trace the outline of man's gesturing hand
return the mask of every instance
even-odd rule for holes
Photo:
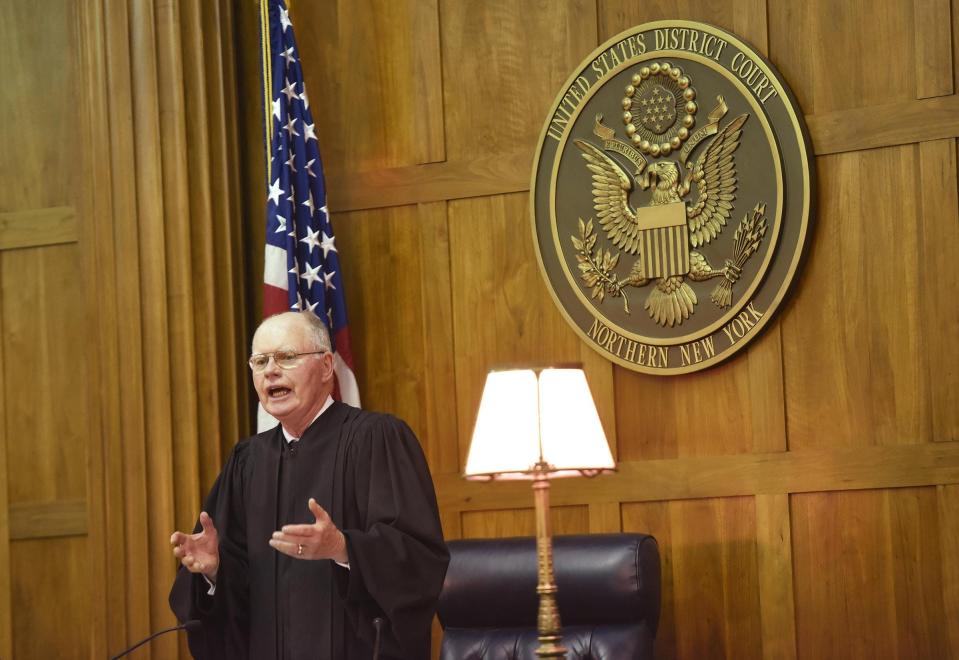
[[[199,519],[203,530],[196,534],[185,534],[181,532],[174,532],[169,540],[173,548],[173,553],[190,572],[204,574],[211,582],[215,582],[219,565],[218,542],[218,534],[211,518],[206,512],[201,512]]]
[[[280,552],[299,559],[332,559],[342,564],[348,564],[348,557],[345,537],[332,522],[328,514],[314,499],[310,498],[307,505],[317,521],[312,524],[283,525],[282,530],[274,533],[268,544]]]

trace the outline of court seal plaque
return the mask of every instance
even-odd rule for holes
[[[533,235],[541,270],[555,303],[575,331],[595,350],[612,361],[639,372],[660,375],[688,373],[716,365],[743,349],[771,320],[793,285],[809,241],[813,211],[814,172],[811,147],[800,110],[789,88],[771,64],[738,37],[708,24],[676,20],[645,23],[615,36],[591,53],[575,70],[558,93],[541,132],[534,161],[530,195]]]

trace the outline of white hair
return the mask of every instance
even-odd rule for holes
[[[295,317],[301,319],[305,324],[308,338],[310,339],[313,349],[319,351],[330,351],[332,350],[329,332],[324,322],[314,312],[307,310],[301,311],[291,311],[278,313],[263,320],[257,328],[257,332],[268,322],[285,317]]]

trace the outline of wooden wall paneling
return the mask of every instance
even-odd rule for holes
[[[69,328],[79,305],[74,301],[60,299],[83,291],[78,275],[74,192],[81,175],[75,165],[82,155],[72,137],[77,98],[75,53],[77,48],[73,8],[69,2],[54,2],[41,6],[29,4],[5,5],[0,10],[0,57],[7,71],[0,109],[5,120],[0,127],[0,170],[4,184],[0,189],[0,324],[3,330],[0,351],[0,511],[0,656],[29,657],[16,651],[24,629],[32,636],[49,632],[49,624],[41,625],[30,610],[35,601],[57,595],[47,584],[34,595],[37,584],[22,567],[26,547],[41,547],[48,582],[69,577],[65,565],[86,559],[86,539],[78,538],[63,546],[51,540],[11,541],[11,535],[19,535],[18,505],[26,501],[55,501],[64,493],[84,498],[87,432],[75,432],[87,419],[82,404],[76,417],[66,419],[84,396],[82,385],[64,394],[62,375],[71,367],[84,368],[82,325]],[[89,635],[68,623],[60,641],[65,647],[86,648]],[[68,607],[84,608],[92,595],[88,587],[80,586],[61,600]],[[25,480],[54,474],[56,467],[72,471],[58,483],[42,483],[31,489]],[[71,347],[82,353],[57,364]],[[65,367],[60,378],[39,369],[55,371],[54,365]],[[38,320],[48,325],[26,328],[25,322]],[[57,46],[37,49],[36,45],[50,42]],[[76,341],[72,347],[65,343],[66,338]],[[51,549],[63,551],[59,557]]]
[[[108,545],[108,566],[122,567],[122,575],[110,575],[125,598],[109,601],[110,630],[109,649],[119,649],[147,635],[150,629],[148,581],[142,577],[150,574],[146,519],[142,512],[147,511],[148,499],[144,485],[147,472],[145,446],[136,440],[145,437],[145,404],[142,384],[144,372],[141,315],[136,311],[141,297],[141,267],[138,246],[140,241],[139,222],[120,221],[114,223],[112,241],[116,244],[112,266],[103,262],[100,267],[115,277],[117,302],[116,327],[110,329],[117,345],[106,354],[115,356],[114,368],[118,371],[120,428],[118,434],[107,438],[107,480],[119,485],[115,492],[107,492],[107,516],[111,537],[121,542]],[[132,120],[134,93],[132,85],[133,70],[128,9],[126,2],[105,4],[105,32],[110,126],[109,139],[113,177],[113,218],[137,218],[137,178],[139,170],[135,144],[138,133]]]
[[[951,484],[937,486],[937,498],[939,521],[940,556],[942,563],[942,589],[943,611],[947,613],[959,612],[959,555],[955,551],[959,544],[959,485]],[[947,640],[948,657],[959,657],[959,627],[947,623],[945,632]]]
[[[955,244],[929,242],[920,249],[919,215],[922,208],[919,153],[916,145],[819,158],[819,211],[814,243],[791,304],[782,317],[789,445],[794,449],[830,446],[860,447],[866,444],[912,443],[929,441],[929,406],[922,401],[946,394],[937,388],[929,392],[923,370],[933,361],[947,358],[931,355],[924,337],[929,328],[924,299],[935,295],[934,286],[926,286],[926,266],[919,263],[920,250],[931,250],[924,258],[936,264],[941,258],[935,253],[955,254]],[[822,432],[822,420],[829,420],[829,432]],[[901,181],[905,185],[881,185],[890,181]]]
[[[489,155],[482,155],[453,162],[434,163],[362,172],[349,171],[328,173],[329,206],[335,212],[376,208],[525,191],[529,189],[533,154],[532,144],[520,149]]]
[[[456,161],[513,151],[519,148],[532,149],[541,131],[547,113],[560,87],[576,66],[596,45],[596,8],[593,0],[572,0],[562,3],[539,0],[518,3],[506,0],[478,3],[444,0],[441,4],[442,56],[448,161]]]
[[[443,472],[459,473],[466,461],[458,455],[455,439],[458,427],[455,398],[455,346],[453,334],[452,299],[450,276],[449,232],[446,202],[418,204],[416,221],[419,239],[418,249],[423,266],[421,271],[422,331],[425,380],[424,382],[426,414],[425,438],[421,437],[431,469],[434,473]]]
[[[680,19],[697,21],[716,25],[730,31],[746,40],[761,53],[767,53],[768,43],[766,2],[762,0],[736,0],[730,3],[716,3],[709,0],[686,0],[678,2],[663,0],[640,4],[632,3],[627,0],[598,0],[599,26],[600,40],[604,41],[629,28],[642,23],[668,19]]]
[[[325,165],[328,170],[353,172],[385,167],[442,161],[445,156],[444,144],[439,19],[436,0],[408,0],[393,3],[340,1],[323,3],[296,3],[291,14],[309,94]],[[459,90],[471,90],[470,80],[456,84]]]
[[[514,508],[520,503],[525,503],[527,487],[521,480],[509,480],[492,483],[466,480],[459,474],[434,474],[433,478],[440,511],[469,511]],[[551,502],[555,504],[558,495],[562,500],[565,489],[563,485],[569,479],[562,479],[551,482]],[[571,497],[567,495],[564,502],[580,504],[585,500],[581,497]],[[596,477],[597,483],[607,477]]]
[[[216,299],[220,294],[214,284],[217,280],[215,251],[226,247],[222,239],[218,240],[213,214],[211,153],[212,149],[211,126],[216,120],[215,110],[208,100],[206,66],[197,66],[187,57],[187,63],[182,67],[185,111],[190,120],[186,122],[187,164],[189,207],[187,215],[189,238],[187,249],[193,280],[197,285],[190,289],[195,335],[189,354],[178,357],[177,361],[195,373],[195,399],[188,403],[196,412],[196,433],[175,437],[174,468],[179,482],[176,494],[176,529],[191,528],[197,518],[203,497],[211,486],[222,464],[218,374],[224,365],[214,332],[202,331],[216,315]],[[194,2],[180,2],[183,53],[213,55],[216,50],[215,35],[207,35],[203,30],[202,5]]]
[[[331,208],[342,211],[519,191],[528,188],[529,163],[532,153],[531,146],[517,150],[511,146],[486,155],[473,153],[448,163],[377,170],[359,177],[352,171],[338,171],[333,174]],[[816,152],[822,154],[893,145],[957,135],[957,98],[943,97],[916,102],[911,94],[899,100],[883,98],[879,105],[857,104],[831,111],[805,107]],[[766,50],[766,11],[753,0],[747,0],[729,7],[696,3],[686,6],[678,15],[672,4],[653,17],[677,16],[715,22],[731,28],[761,50]],[[781,67],[793,67],[784,71],[793,86],[815,77],[814,61],[804,57],[806,40],[788,31],[792,24],[806,25],[817,21],[809,16],[810,8],[785,4],[774,8],[782,33],[775,33],[784,54],[797,53],[795,62],[783,61],[775,50],[771,57]],[[600,33],[603,38],[643,20],[651,20],[645,4],[641,10],[617,3],[602,3],[600,7]],[[846,77],[821,76],[842,85]]]
[[[955,404],[959,399],[959,352],[955,348],[954,338],[959,336],[959,308],[950,292],[959,287],[959,273],[954,265],[959,257],[959,204],[956,141],[952,139],[921,143],[918,147],[920,196],[917,218],[918,251],[915,257],[921,295],[918,313],[923,322],[921,327],[923,354],[922,369],[923,389],[928,395],[921,398],[922,437],[937,441],[959,441],[959,416]]]
[[[731,13],[730,22],[733,32],[748,42],[754,49],[768,58],[769,54],[769,37],[767,0],[740,0],[727,9]]]
[[[552,489],[551,500],[560,505],[568,504],[692,499],[697,498],[923,486],[959,482],[959,442],[914,444],[781,452],[762,454],[753,453],[620,462],[616,474],[600,476],[589,482],[589,489],[581,489],[577,480],[557,480]],[[491,489],[485,483],[464,481],[457,475],[434,475],[440,506],[468,510],[506,508],[524,495],[520,484],[502,483]]]
[[[85,324],[63,321],[84,318],[84,294],[77,243],[0,252],[0,280],[3,284],[2,305],[4,356],[18,356],[14,363],[7,358],[2,376],[7,446],[7,489],[10,512],[10,561],[13,646],[16,657],[43,657],[20,652],[31,638],[49,637],[49,618],[37,612],[40,603],[56,601],[63,611],[85,612],[93,595],[88,581],[76,581],[70,571],[82,570],[87,558],[87,538],[77,537],[67,544],[55,539],[17,540],[23,536],[19,505],[42,502],[56,508],[63,500],[80,501],[85,510],[88,432],[90,427],[88,401],[84,386],[87,363]],[[81,617],[72,617],[50,643],[63,651],[50,657],[64,656],[66,650],[89,647],[90,631]],[[45,580],[34,580],[35,566],[44,565]]]
[[[946,628],[940,583],[939,544],[935,488],[805,494],[792,497],[792,523],[796,596],[796,631],[800,657],[879,657],[920,658],[945,657]]]
[[[205,70],[210,116],[208,122],[211,138],[209,178],[213,203],[210,230],[214,235],[213,265],[214,269],[215,308],[213,317],[209,317],[218,352],[217,371],[220,395],[218,401],[221,456],[227,455],[237,440],[254,430],[251,417],[250,381],[246,364],[252,332],[247,323],[245,314],[249,299],[247,291],[237,284],[237,273],[243,273],[247,266],[243,253],[244,233],[237,219],[240,215],[240,202],[236,118],[236,85],[232,64],[235,58],[230,3],[225,0],[202,3],[202,26],[205,37],[205,51],[194,54],[196,67],[202,62]],[[257,209],[265,206],[265,188],[260,188],[261,194]],[[212,465],[207,477],[219,472],[220,462]]]
[[[753,498],[746,497],[623,505],[623,530],[651,534],[658,540],[662,565],[662,616],[656,642],[657,656],[679,658],[724,657],[749,658],[762,656],[762,642],[756,545],[756,513]]]
[[[33,501],[13,503],[9,504],[9,536],[11,540],[49,538],[67,536],[82,536],[87,534],[89,529],[87,500],[83,498],[61,499],[47,501]]]
[[[951,14],[952,19],[951,24],[952,63],[953,77],[953,90],[959,89],[959,12],[952,11]]]
[[[900,0],[881,0],[871,5],[868,12],[854,3],[834,3],[822,0],[806,3],[768,3],[770,57],[789,84],[805,114],[816,114],[838,110],[868,107],[916,99],[916,39],[923,38],[918,36],[911,4]]]
[[[455,161],[383,169],[365,172],[331,172],[329,178],[330,208],[337,212],[484,196],[524,191],[529,189],[533,150],[531,146],[490,155],[471,156]],[[907,100],[876,106],[839,110],[804,116],[816,155],[824,155],[907,144],[959,136],[959,97],[954,95],[918,100]],[[257,187],[255,208],[259,209],[261,192]]]
[[[207,488],[220,466],[220,437],[236,438],[240,341],[243,331],[232,273],[239,243],[232,215],[238,189],[227,139],[225,99],[234,84],[223,64],[220,6],[203,2],[201,16],[189,5],[189,28],[183,27],[177,4],[144,2],[111,4],[104,15],[93,2],[84,7],[83,30],[89,94],[87,117],[110,117],[109,129],[92,120],[87,145],[93,145],[90,166],[100,184],[87,201],[93,220],[84,235],[91,239],[87,266],[101,296],[92,300],[103,357],[94,379],[104,385],[97,401],[103,432],[102,448],[90,470],[103,475],[95,487],[96,505],[91,510],[91,528],[110,540],[103,563],[114,568],[99,579],[110,614],[106,637],[93,647],[116,649],[173,620],[165,599],[175,565],[168,553],[168,538],[172,529],[191,525],[200,499],[199,478],[208,477]],[[194,149],[185,122],[187,114],[206,133]],[[168,639],[155,643],[154,650],[165,658],[174,654],[178,642]],[[215,273],[210,279],[197,279],[196,263]],[[216,299],[198,297],[197,290],[215,289]],[[198,387],[197,369],[212,375]],[[208,39],[196,46],[197,30]],[[212,352],[208,359],[199,359],[204,350]],[[201,456],[198,441],[208,446]]]
[[[789,85],[806,117],[815,112],[822,113],[831,109],[841,110],[846,108],[831,108],[823,102],[826,107],[816,107],[817,90],[814,81],[809,79],[818,72],[831,70],[822,63],[827,54],[823,52],[825,43],[820,36],[820,26],[817,14],[822,12],[821,6],[815,3],[800,3],[786,2],[767,9],[768,37],[769,44],[768,57]]]
[[[424,272],[424,256],[420,251],[422,226],[415,206],[352,213],[334,218],[337,248],[344,268],[344,286],[348,297],[351,333],[358,382],[364,406],[392,413],[405,420],[423,441],[429,436],[430,421],[426,382],[433,372],[424,369],[431,346],[432,329],[423,326],[424,302],[424,280],[435,276]],[[431,295],[443,296],[442,280],[432,279],[435,289]]]
[[[71,206],[56,207],[4,213],[0,213],[0,250],[77,242],[78,237],[76,210]]]
[[[150,630],[167,626],[171,616],[167,603],[167,590],[162,587],[172,582],[173,562],[149,561],[152,553],[166,552],[169,536],[175,526],[172,487],[172,441],[169,316],[170,303],[166,264],[170,254],[166,243],[165,227],[170,201],[163,196],[163,128],[159,111],[160,95],[173,92],[161,87],[157,61],[163,57],[163,45],[158,41],[155,4],[150,0],[142,0],[131,3],[130,27],[131,39],[140,46],[132,50],[131,59],[134,101],[133,118],[137,133],[135,148],[137,163],[137,215],[140,227],[140,242],[141,306],[143,353],[143,377],[145,434],[139,440],[145,444],[146,470],[145,492],[150,513],[147,519],[148,601]],[[175,640],[162,640],[156,645],[170,654],[175,646]]]
[[[169,337],[173,360],[171,375],[181,384],[172,390],[173,427],[172,450],[174,525],[162,532],[165,541],[173,527],[187,530],[195,520],[203,497],[222,465],[221,452],[231,447],[248,424],[238,419],[238,401],[246,383],[242,360],[245,332],[239,301],[243,289],[233,285],[232,273],[243,268],[239,236],[232,218],[238,206],[236,155],[234,127],[235,86],[233,69],[232,16],[224,16],[224,3],[182,3],[158,7],[160,87],[168,91],[160,105],[164,166],[167,253],[166,266],[171,293]],[[181,657],[189,655],[181,638]],[[166,653],[170,653],[175,640],[168,640]],[[172,618],[166,607],[158,616]],[[163,594],[172,575],[160,585]],[[156,549],[165,556],[165,544]]]
[[[10,528],[8,494],[8,471],[7,448],[9,440],[6,429],[7,425],[4,396],[0,396],[0,657],[12,658],[12,583],[10,547]],[[6,371],[3,342],[0,342],[0,379]],[[0,306],[0,335],[4,329],[4,318],[2,306]],[[0,292],[3,292],[4,282],[0,273]]]
[[[952,27],[944,18],[951,15],[950,0],[913,0],[915,35],[916,97],[921,98],[950,95],[953,93]]]
[[[766,332],[745,351],[719,368],[668,378],[636,373],[617,366],[615,370],[615,390],[620,460],[627,461],[768,451],[782,451],[786,448],[780,338],[775,326],[770,332]]]
[[[185,97],[185,78],[194,67],[191,61],[185,62],[181,32],[185,23],[192,21],[192,16],[181,17],[179,3],[158,3],[155,8],[157,51],[157,86],[161,139],[163,219],[167,295],[169,299],[167,327],[169,356],[168,364],[170,444],[158,448],[166,454],[163,461],[169,484],[168,520],[160,519],[151,528],[151,552],[158,554],[167,548],[164,544],[174,529],[189,529],[197,514],[197,502],[201,499],[198,470],[198,369],[195,330],[193,292],[195,277],[191,256],[193,227],[206,225],[202,218],[191,214],[188,145],[187,108]],[[175,619],[167,607],[153,615],[153,625],[175,625]],[[174,562],[160,562],[168,580],[156,584],[158,594],[164,595],[163,586],[172,582]],[[170,655],[177,642],[173,635],[152,647]],[[191,115],[192,123],[203,124],[206,117]]]
[[[97,281],[97,287],[86,286],[85,319],[91,335],[90,347],[99,355],[88,370],[91,429],[88,450],[88,523],[92,538],[113,539],[111,544],[88,543],[87,561],[92,585],[107,585],[108,565],[119,567],[115,561],[124,556],[122,518],[113,514],[119,505],[106,503],[123,501],[119,461],[107,461],[108,452],[121,437],[119,378],[116,350],[117,292],[115,277],[108,276],[115,262],[113,226],[113,178],[111,168],[110,120],[98,120],[110,115],[109,74],[106,62],[106,16],[101,2],[86,2],[78,7],[82,88],[86,90],[80,105],[80,138],[85,159],[81,161],[84,170],[98,185],[85,187],[79,211],[85,220],[80,227],[80,241],[84,257],[83,270],[85,282]],[[90,655],[97,657],[106,657],[108,648],[118,649],[126,628],[124,571],[115,567],[107,589],[95,589],[90,604]]]
[[[758,402],[747,410],[750,430],[743,429],[744,433],[751,433],[751,451],[761,453],[788,450],[788,439],[786,433],[786,406],[784,388],[782,349],[782,334],[780,322],[776,321],[770,324],[763,330],[763,334],[748,347],[748,375],[749,401]]]
[[[445,508],[440,510],[440,519],[444,537],[446,541],[462,538],[462,525],[461,512],[457,509]]]
[[[932,487],[886,490],[890,548],[895,564],[893,572],[895,593],[897,643],[919,658],[948,657],[947,629],[954,621],[954,613],[943,608],[941,545],[939,541],[940,529],[937,489]]]
[[[535,511],[532,507],[502,510],[466,512],[462,514],[462,538],[498,538],[520,536],[536,536]],[[552,536],[576,534],[585,534],[589,532],[589,512],[587,506],[550,506],[550,522]]]
[[[81,180],[81,174],[75,166],[78,157],[77,142],[74,138],[76,106],[80,91],[75,83],[77,42],[75,29],[75,0],[52,0],[41,5],[30,3],[8,3],[1,9],[0,52],[6,73],[0,107],[4,121],[0,131],[4,152],[0,159],[0,175],[4,183],[0,191],[0,213],[72,205],[70,196]],[[56,44],[52,46],[38,48],[36,44]]]
[[[769,659],[787,660],[796,658],[796,639],[793,582],[793,561],[788,493],[769,495],[759,495],[755,496],[757,557],[761,616],[763,657]]]
[[[411,27],[409,31],[413,74],[411,80],[413,106],[419,111],[414,111],[410,128],[416,149],[419,162],[435,162],[445,160],[445,138],[439,16],[438,0],[423,1],[413,0],[409,12]],[[386,16],[385,21],[391,21],[392,16]]]
[[[622,532],[622,525],[621,506],[619,502],[598,502],[588,504],[589,528],[589,534],[616,533]]]
[[[11,556],[12,568],[15,574],[23,577],[14,581],[13,600],[18,606],[14,614],[13,651],[7,658],[69,658],[92,657],[89,609],[97,587],[92,581],[93,574],[89,569],[87,547],[89,540],[83,537],[62,537],[64,538],[20,541],[13,544]]]
[[[669,505],[673,563],[672,572],[677,624],[677,657],[690,659],[713,655],[740,658],[761,657],[761,624],[755,536],[756,532],[755,507],[753,497],[675,502]]]
[[[955,137],[959,134],[959,96],[951,96],[895,102],[879,106],[865,107],[805,116],[816,155],[823,155],[877,148]]]
[[[8,438],[7,457],[9,463],[8,494],[10,504],[65,499],[84,499],[86,495],[86,451],[89,426],[86,394],[82,387],[88,362],[86,333],[83,325],[64,321],[83,318],[84,291],[80,277],[81,260],[77,244],[0,251],[0,279],[3,283],[2,307],[4,355],[8,356],[2,376]]]
[[[660,557],[661,583],[661,614],[655,640],[655,656],[661,658],[679,658],[677,647],[678,622],[686,619],[690,614],[677,611],[673,572],[673,539],[671,531],[670,503],[665,501],[640,503],[624,502],[621,507],[622,525],[622,532],[650,534],[656,539]]]
[[[563,319],[545,288],[532,244],[526,195],[510,195],[451,202],[448,207],[450,234],[452,305],[454,336],[459,455],[464,462],[488,369],[498,365],[535,362],[580,361],[582,344]]]
[[[97,658],[171,619],[165,599],[173,568],[166,541],[173,527],[174,493],[190,491],[181,501],[198,499],[196,471],[198,429],[194,354],[201,341],[196,332],[191,252],[185,121],[184,63],[176,3],[135,0],[123,3],[73,2],[4,8],[3,41],[14,76],[2,103],[19,119],[2,129],[4,186],[0,194],[0,277],[4,351],[20,354],[16,381],[4,375],[2,501],[0,561],[0,655],[72,657],[83,647]],[[190,53],[217,70],[211,82],[219,113],[212,121],[220,151],[214,192],[223,201],[215,236],[228,245],[217,271],[224,305],[205,317],[224,340],[213,344],[230,359],[224,371],[230,392],[210,395],[221,410],[237,404],[237,313],[240,288],[229,285],[234,263],[242,268],[237,232],[230,230],[238,187],[224,120],[232,111],[232,70],[223,63],[224,40],[214,29],[213,46]],[[53,612],[64,632],[49,640],[37,621]],[[206,32],[230,20],[204,2]],[[189,364],[172,389],[170,354]],[[24,103],[42,78],[45,104]],[[37,581],[28,559],[55,566]],[[177,644],[169,639],[155,648],[166,658]],[[11,428],[32,440],[11,444]],[[23,44],[56,43],[39,51]],[[196,180],[209,187],[209,170]]]

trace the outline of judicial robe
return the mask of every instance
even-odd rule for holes
[[[220,562],[215,593],[210,597],[205,579],[180,567],[170,595],[170,605],[179,620],[201,619],[203,630],[189,635],[190,649],[196,659],[370,660],[376,633],[374,619],[381,618],[380,659],[428,659],[432,618],[449,559],[441,530],[432,481],[419,443],[406,424],[388,415],[369,413],[336,401],[305,431],[300,441],[288,446],[280,427],[240,441],[235,447],[204,504],[218,531]],[[313,496],[346,537],[350,568],[344,568],[329,560],[301,560],[279,553],[267,544],[273,533],[285,524],[314,523],[306,502]]]

